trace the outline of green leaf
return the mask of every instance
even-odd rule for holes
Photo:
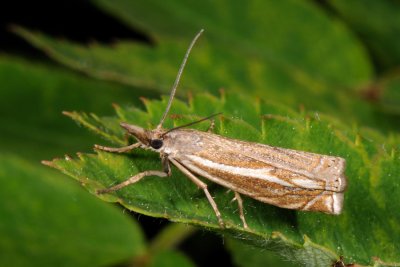
[[[176,0],[166,3],[162,1],[148,1],[144,3],[121,0],[110,2],[102,0],[92,0],[95,4],[119,18],[134,28],[139,27],[145,32],[157,39],[182,38],[191,38],[195,32],[204,27],[215,45],[227,50],[232,50],[252,58],[261,57],[264,62],[290,72],[289,75],[298,76],[297,82],[311,82],[307,85],[330,82],[345,85],[357,84],[370,76],[369,63],[363,52],[343,26],[336,22],[332,21],[310,2],[289,0],[272,2],[259,1],[255,0],[251,1],[234,3],[230,1],[221,1],[217,3],[211,1],[199,3],[195,1],[184,1]],[[348,69],[341,69],[337,62],[348,62]],[[335,55],[335,62],[328,60],[333,57],[332,51]],[[349,69],[356,72],[348,76]],[[361,67],[361,69],[352,68],[351,65]],[[313,49],[313,54],[304,52]],[[292,42],[296,42],[296,46],[292,46]],[[325,38],[321,39],[323,32]],[[314,76],[317,72],[319,77]]]
[[[155,47],[124,41],[110,46],[95,44],[84,46],[17,28],[16,32],[63,64],[97,78],[116,82],[108,84],[21,61],[0,57],[1,105],[0,119],[2,136],[0,143],[3,151],[33,159],[87,149],[95,140],[77,130],[72,130],[58,115],[62,109],[82,109],[104,114],[103,107],[113,101],[124,104],[128,99],[137,100],[121,84],[135,85],[135,95],[155,96],[155,91],[167,92],[175,77],[177,68],[191,38],[203,26],[207,32],[193,51],[178,93],[194,92],[195,97],[189,98],[189,105],[175,101],[172,113],[174,120],[169,120],[165,126],[179,125],[222,110],[224,116],[217,121],[216,132],[229,137],[345,157],[348,163],[349,188],[346,193],[345,210],[341,216],[299,212],[280,209],[245,198],[246,217],[252,230],[248,231],[242,228],[235,203],[229,203],[233,196],[217,185],[209,184],[229,229],[219,229],[213,212],[203,194],[174,168],[173,177],[166,179],[151,177],[113,194],[101,197],[108,201],[120,202],[131,210],[176,221],[205,226],[244,241],[250,245],[276,251],[286,258],[308,266],[329,266],[343,255],[346,263],[380,266],[399,266],[399,202],[399,135],[393,132],[399,130],[397,102],[397,78],[376,77],[383,89],[374,106],[363,101],[361,90],[374,79],[370,60],[361,42],[336,18],[328,16],[310,1],[289,0],[270,2],[254,0],[239,4],[229,1],[218,2],[172,1],[167,4],[161,1],[140,2],[116,0],[111,5],[108,1],[98,0],[92,2],[153,38]],[[159,158],[151,152],[136,152],[125,155],[115,155],[110,153],[80,154],[78,159],[58,159],[49,164],[72,176],[91,191],[112,185],[142,170],[161,169]],[[128,143],[118,122],[126,121],[152,129],[158,122],[166,103],[165,99],[161,101],[144,101],[145,110],[115,106],[118,118],[72,112],[67,114],[80,123],[114,144],[122,145]],[[377,17],[391,17],[380,24],[374,18],[370,26],[361,21],[358,32],[383,24],[369,34],[375,57],[384,66],[395,66],[397,49],[393,47],[397,24],[395,10],[387,9],[389,1],[375,3]],[[219,98],[197,92],[208,91],[215,95],[222,87],[229,93]],[[30,203],[40,198],[40,194],[31,194]],[[9,205],[9,195],[5,194],[4,205]],[[298,111],[271,103],[286,104]],[[208,125],[203,124],[195,126],[204,131]],[[19,214],[13,213],[9,220],[15,220]],[[363,11],[355,17],[366,17]],[[111,99],[114,93],[123,97]],[[377,131],[390,132],[385,136]],[[376,129],[366,129],[361,126],[368,126]],[[89,215],[96,211],[82,212]],[[260,254],[257,260],[264,261]]]
[[[336,0],[334,1],[328,1],[329,5],[333,7],[338,14],[343,18],[360,37],[373,53],[375,60],[385,69],[399,66],[400,62],[400,48],[398,44],[398,38],[400,34],[400,17],[398,16],[400,8],[400,4],[398,1],[386,0],[377,1],[371,0],[355,0],[351,1],[341,0]],[[373,16],[371,16],[371,11],[373,11]]]
[[[130,219],[119,210],[109,205],[105,205],[86,193],[82,190],[77,190],[75,184],[56,173],[40,166],[38,162],[36,165],[10,154],[0,154],[0,181],[2,185],[0,189],[0,231],[1,235],[0,244],[0,266],[105,266],[122,262],[138,255],[144,250],[144,242],[141,230],[135,222]]]
[[[98,0],[93,2],[105,10],[120,18],[134,28],[140,28],[157,41],[157,46],[151,47],[141,44],[124,41],[118,42],[111,46],[96,44],[84,46],[61,40],[20,28],[14,28],[15,32],[58,61],[70,67],[99,78],[165,92],[169,90],[184,52],[190,40],[199,29],[203,27],[207,30],[190,57],[188,68],[183,77],[180,93],[188,90],[197,92],[204,91],[215,93],[221,88],[233,93],[245,90],[247,94],[269,99],[296,108],[300,106],[337,116],[348,123],[356,123],[385,130],[399,129],[399,125],[391,118],[379,113],[361,99],[358,88],[367,83],[373,76],[371,63],[362,46],[358,41],[341,23],[328,17],[325,13],[310,2],[289,0],[269,2],[253,0],[237,5],[230,2],[210,2],[198,4],[194,1],[169,1],[167,5],[162,1],[130,1],[118,0],[113,2]]]
[[[265,101],[237,94],[225,94],[220,99],[207,94],[200,94],[189,99],[189,105],[175,101],[171,111],[173,120],[169,119],[164,126],[168,128],[185,123],[218,111],[225,115],[216,121],[216,132],[225,136],[283,147],[343,157],[347,160],[347,172],[349,187],[345,195],[345,206],[343,215],[337,216],[308,212],[297,212],[278,208],[255,201],[249,198],[244,199],[247,221],[251,230],[243,230],[235,203],[231,203],[232,194],[227,194],[225,189],[215,185],[210,187],[227,226],[226,230],[220,229],[212,209],[203,194],[177,169],[173,169],[173,176],[169,178],[148,177],[134,185],[122,189],[114,193],[98,196],[106,201],[118,202],[128,209],[151,216],[167,218],[174,221],[204,226],[241,239],[252,245],[271,250],[275,250],[286,258],[308,266],[329,266],[343,254],[345,261],[371,266],[380,262],[399,262],[400,227],[399,202],[395,199],[400,193],[400,184],[395,174],[400,173],[399,147],[400,141],[398,134],[387,138],[372,130],[352,129],[325,115],[311,112],[297,113],[287,108]],[[95,190],[110,186],[124,180],[140,171],[161,169],[159,157],[154,153],[137,150],[129,154],[116,154],[99,151],[95,154],[80,154],[78,159],[56,159],[48,164],[71,176],[82,183],[91,193],[95,194]],[[75,120],[86,125],[112,142],[119,145],[124,143],[123,131],[116,130],[119,122],[123,121],[148,128],[155,128],[167,102],[167,98],[160,101],[144,101],[146,112],[133,108],[123,108],[116,106],[117,117],[104,120],[93,115],[69,113]],[[198,129],[206,129],[207,125],[197,125]],[[186,114],[178,116],[173,114]]]

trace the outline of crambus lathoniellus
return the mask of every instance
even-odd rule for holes
[[[148,149],[160,153],[164,170],[150,170],[139,173],[112,187],[97,191],[101,194],[112,192],[134,183],[147,176],[154,176],[165,177],[171,175],[170,162],[174,165],[188,177],[196,185],[203,190],[218,219],[220,226],[224,226],[221,214],[205,183],[200,180],[196,175],[201,176],[232,190],[238,203],[240,217],[244,227],[248,228],[243,211],[242,194],[257,200],[283,208],[310,211],[318,211],[330,214],[340,214],[343,206],[343,196],[346,186],[346,179],[344,175],[345,162],[343,158],[281,148],[266,145],[227,138],[211,132],[212,124],[209,131],[205,132],[183,128],[189,125],[180,126],[172,129],[163,129],[162,126],[171,106],[181,75],[192,47],[203,31],[202,29],[192,41],[185,55],[171,92],[168,104],[159,124],[154,130],[147,130],[137,126],[125,123],[119,124],[139,142],[120,148],[114,148],[95,145],[96,148],[104,151],[121,153],[130,151],[136,148]]]

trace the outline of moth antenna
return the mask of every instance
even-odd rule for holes
[[[199,123],[212,118],[218,115],[222,114],[222,112],[220,112],[209,116],[196,121],[192,122],[182,125],[178,126],[168,130],[169,131],[164,132],[161,136],[163,136],[175,130],[186,127]]]
[[[185,55],[182,62],[177,75],[171,91],[170,97],[168,102],[167,107],[162,117],[160,122],[157,127],[157,129],[161,128],[164,121],[169,111],[176,92],[183,70],[185,66],[190,53],[194,45],[202,33],[203,33],[204,29],[201,29],[194,38],[189,46]]]

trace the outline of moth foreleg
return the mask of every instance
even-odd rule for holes
[[[136,143],[128,146],[117,148],[103,146],[95,144],[94,147],[97,149],[105,151],[110,152],[120,153],[127,152],[136,148],[140,147],[141,144],[140,143]]]
[[[239,214],[241,220],[245,229],[248,229],[248,226],[245,219],[243,208],[243,202],[241,197],[239,193],[235,191],[234,192],[235,196],[234,200],[236,200],[238,204]]]
[[[154,176],[165,177],[169,175],[165,172],[161,171],[157,171],[153,170],[154,171],[145,171],[137,174],[133,176],[121,183],[106,189],[97,190],[97,194],[103,194],[119,190],[120,189],[129,185],[137,182],[143,178],[147,176]]]
[[[203,190],[216,215],[218,221],[221,228],[224,228],[224,223],[222,219],[221,214],[218,208],[216,203],[209,192],[206,184],[199,179],[188,170],[181,164],[175,160],[170,158],[169,157],[169,161],[170,161],[181,171],[194,183],[200,188]]]
[[[168,156],[164,154],[162,154],[161,157],[162,164],[164,172],[169,176],[171,175],[171,168],[169,163]]]

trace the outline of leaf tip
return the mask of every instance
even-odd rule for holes
[[[62,111],[63,116],[64,115],[72,118],[74,114],[73,112],[66,111]]]
[[[67,154],[65,154],[64,157],[66,161],[71,161],[72,159],[72,157]]]
[[[96,144],[93,145],[93,150],[95,151],[102,150],[103,146]]]
[[[30,30],[29,29],[19,25],[15,24],[9,24],[8,26],[7,24],[7,29],[11,32],[21,37],[29,42],[33,41],[35,38],[35,32]]]
[[[112,103],[112,107],[116,110],[120,109],[120,106],[116,103]]]
[[[53,167],[54,167],[54,163],[52,161],[42,160],[41,163],[42,164],[46,166]]]

